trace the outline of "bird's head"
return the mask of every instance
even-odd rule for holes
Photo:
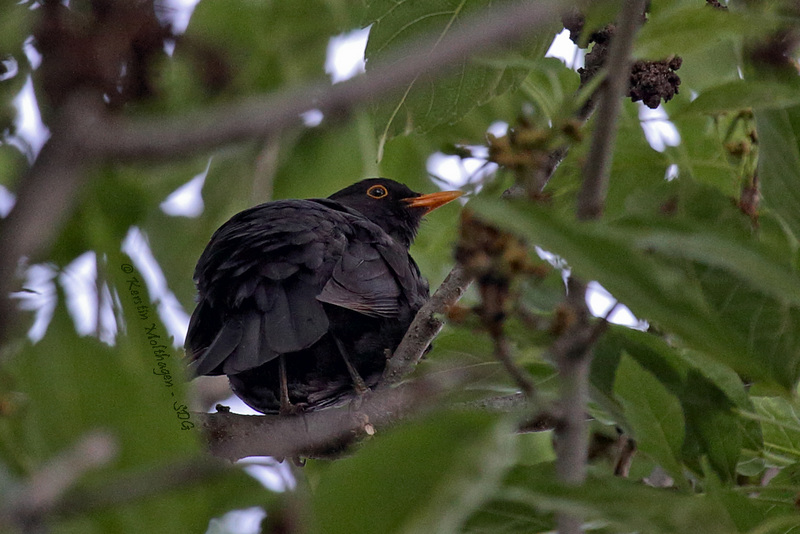
[[[384,178],[374,178],[360,181],[333,194],[329,198],[361,213],[368,219],[379,226],[397,241],[409,246],[413,240],[424,215],[464,194],[459,191],[446,191],[428,194],[416,193],[403,184]]]

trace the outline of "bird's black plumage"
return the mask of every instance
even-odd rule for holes
[[[458,196],[457,191],[422,195],[390,179],[365,179],[324,199],[272,201],[238,213],[215,232],[196,265],[195,278],[199,294],[197,306],[192,316],[185,344],[190,370],[197,375],[228,375],[233,391],[251,407],[264,413],[286,412],[292,406],[310,410],[335,405],[353,396],[355,385],[371,387],[379,378],[385,365],[387,351],[394,351],[428,294],[428,285],[408,251],[424,214]]]

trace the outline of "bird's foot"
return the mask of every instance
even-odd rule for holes
[[[364,385],[362,390],[359,386],[354,387],[355,395],[350,405],[352,410],[356,411],[360,410],[364,403],[366,401],[372,396],[373,392],[370,388]]]
[[[294,404],[290,402],[282,403],[279,409],[279,415],[284,416],[301,415],[305,413],[305,405],[300,403]]]

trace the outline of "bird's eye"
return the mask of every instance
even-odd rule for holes
[[[381,185],[372,185],[367,191],[367,195],[372,198],[379,199],[387,196],[388,192],[386,188]]]

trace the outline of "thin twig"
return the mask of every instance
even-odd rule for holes
[[[489,411],[498,412],[510,412],[518,410],[528,405],[529,401],[526,396],[522,393],[517,392],[509,395],[503,395],[481,399],[464,403],[464,406],[470,408],[476,408]]]
[[[609,309],[599,322],[597,322],[590,333],[588,341],[589,345],[593,346],[606,331],[608,328],[609,322],[609,318],[620,305],[619,301],[615,301],[614,305]]]
[[[556,466],[559,478],[567,484],[581,484],[585,478],[588,453],[588,428],[585,415],[588,396],[589,373],[591,358],[591,348],[588,342],[591,329],[588,319],[589,313],[585,300],[587,286],[572,276],[568,282],[568,293],[566,305],[574,316],[573,325],[554,342],[551,351],[555,357],[560,379],[560,420],[556,428],[555,448],[557,457]],[[580,516],[562,513],[557,516],[559,534],[576,534],[582,532]]]
[[[535,386],[529,374],[517,364],[514,360],[508,340],[501,332],[498,336],[493,336],[494,348],[494,356],[503,366],[511,377],[527,398],[532,398],[535,393]]]
[[[437,290],[429,300],[418,312],[400,344],[393,354],[388,360],[381,381],[381,388],[397,384],[414,369],[429,345],[443,327],[443,322],[434,316],[441,313],[458,301],[464,293],[472,280],[460,264],[456,264]]]
[[[628,436],[622,435],[619,439],[619,452],[614,469],[614,475],[619,477],[626,478],[629,476],[630,469],[636,450],[636,442]]]
[[[250,195],[252,204],[258,204],[272,200],[273,194],[275,176],[278,169],[278,162],[281,146],[280,138],[276,137],[270,137],[264,143],[255,160],[255,166],[253,174],[253,182]]]
[[[607,73],[595,119],[595,127],[589,152],[584,170],[584,179],[578,196],[577,215],[580,220],[594,219],[602,214],[608,187],[609,175],[617,131],[617,120],[622,104],[622,96],[627,88],[631,61],[630,57],[635,35],[642,21],[647,0],[626,0],[623,6],[615,33],[612,39],[606,65]]]
[[[586,430],[585,426],[586,400],[588,396],[589,340],[593,329],[589,321],[589,311],[585,301],[586,285],[573,276],[568,281],[568,294],[566,304],[573,318],[571,326],[555,340],[550,349],[558,366],[562,386],[561,401],[562,423],[559,427],[559,439],[557,448],[560,452],[558,466],[562,480],[572,483],[581,483],[585,474],[584,466],[587,453]]]

